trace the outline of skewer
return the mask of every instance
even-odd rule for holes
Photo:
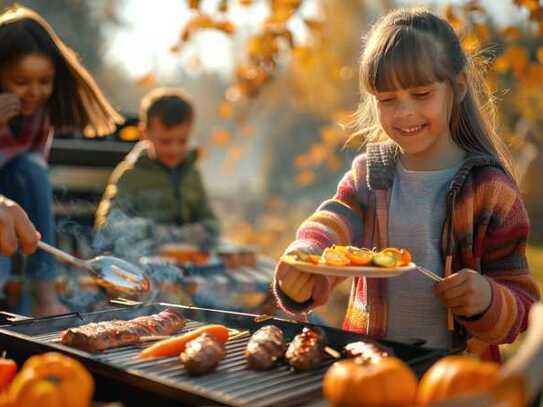
[[[339,359],[341,358],[341,354],[339,352],[332,348],[328,346],[325,346],[324,349],[325,352],[333,358],[335,359]]]
[[[236,333],[228,338],[229,342],[231,340],[243,338],[251,335],[249,331],[242,331],[237,333]]]
[[[259,315],[254,318],[254,322],[258,323],[266,321],[274,318],[275,317],[265,314],[261,314],[263,315]]]

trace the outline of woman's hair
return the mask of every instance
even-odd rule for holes
[[[7,67],[18,62],[27,55],[34,54],[44,55],[51,59],[55,67],[55,75],[53,92],[47,103],[47,107],[53,127],[61,131],[70,130],[84,130],[86,134],[90,136],[107,134],[115,131],[116,123],[120,123],[124,120],[116,111],[107,100],[92,77],[79,61],[76,53],[62,42],[49,25],[40,15],[30,9],[18,6],[14,6],[5,10],[0,16],[0,72]]]
[[[366,38],[360,64],[360,89],[362,98],[354,120],[357,131],[352,137],[361,137],[366,141],[382,140],[387,137],[378,122],[376,105],[371,93],[411,88],[435,82],[448,82],[454,90],[454,100],[450,122],[451,137],[458,146],[468,153],[489,154],[499,161],[508,172],[513,176],[513,169],[508,148],[496,132],[494,99],[484,80],[483,74],[485,66],[484,59],[465,55],[455,31],[446,20],[423,8],[396,9],[380,19],[372,28]],[[458,95],[459,89],[456,77],[463,72],[467,77],[467,93],[460,101]]]

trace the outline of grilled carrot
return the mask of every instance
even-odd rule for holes
[[[155,357],[166,357],[177,356],[185,350],[186,344],[204,333],[207,333],[213,336],[223,345],[228,340],[229,334],[228,329],[222,325],[214,324],[203,326],[187,333],[170,338],[162,340],[141,351],[138,355],[140,358]]]

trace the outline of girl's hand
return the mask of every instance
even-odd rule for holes
[[[325,276],[308,273],[300,271],[294,267],[280,260],[276,268],[275,277],[279,287],[286,295],[294,301],[302,304],[312,298],[316,305],[322,305],[326,300],[326,294],[328,286],[328,281]]]
[[[9,93],[2,93],[0,96],[0,125],[4,125],[8,123],[13,117],[17,116],[20,112],[21,104],[19,96]]]
[[[456,315],[464,317],[471,317],[482,313],[487,310],[491,302],[491,285],[487,278],[475,271],[470,269],[463,269],[458,272],[444,279],[433,288],[433,293]]]

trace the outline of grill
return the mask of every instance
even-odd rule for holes
[[[305,405],[325,407],[326,403],[322,396],[322,379],[326,369],[334,362],[330,357],[319,369],[302,372],[293,372],[285,363],[264,372],[250,370],[245,366],[244,351],[249,337],[235,339],[226,343],[226,355],[215,372],[197,377],[188,376],[178,358],[166,358],[147,360],[136,359],[135,355],[144,345],[122,347],[94,354],[63,346],[59,341],[61,332],[65,329],[88,323],[116,319],[128,319],[159,312],[169,306],[180,307],[189,322],[181,332],[188,331],[207,323],[220,323],[234,329],[254,331],[262,326],[272,323],[281,328],[289,340],[302,331],[302,324],[278,318],[257,322],[256,315],[205,309],[185,306],[156,303],[156,304],[119,308],[84,314],[78,313],[45,318],[15,321],[0,328],[0,349],[6,349],[11,357],[21,361],[33,354],[54,350],[67,354],[83,362],[96,379],[96,399],[104,401],[123,401],[127,406],[152,404],[161,406],[178,405],[283,406]],[[419,376],[445,352],[423,348],[412,344],[398,343],[384,340],[377,342],[408,363]],[[323,328],[327,335],[330,346],[338,350],[347,343],[367,338],[353,333],[331,328]]]

